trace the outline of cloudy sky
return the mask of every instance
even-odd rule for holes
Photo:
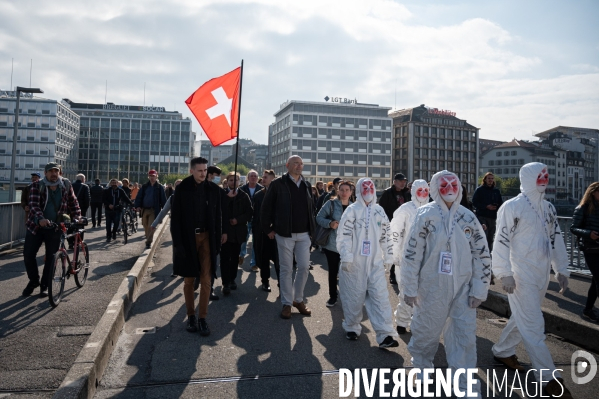
[[[480,128],[482,138],[504,140],[533,138],[531,134],[560,125],[599,128],[599,31],[596,20],[599,13],[599,0],[558,1],[554,0],[451,1],[329,0],[226,0],[62,1],[4,0],[0,2],[0,88],[7,89],[11,84],[11,65],[14,58],[12,85],[29,86],[30,64],[33,58],[32,86],[44,89],[46,98],[68,98],[76,102],[104,103],[106,84],[108,80],[107,101],[117,104],[138,105],[146,104],[178,110],[193,118],[183,101],[205,81],[234,69],[244,60],[241,136],[266,144],[268,125],[274,121],[273,114],[285,100],[323,101],[325,95],[357,98],[358,102],[373,103],[401,109],[423,104],[456,112],[457,116]],[[196,122],[193,130],[202,131]]]

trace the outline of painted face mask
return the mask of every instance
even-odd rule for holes
[[[537,190],[541,193],[544,193],[546,189],[549,182],[549,176],[547,170],[547,168],[545,168],[537,175],[536,186]]]
[[[455,201],[459,192],[459,182],[457,178],[451,175],[447,175],[440,178],[439,192],[442,198],[445,202],[452,203]]]
[[[365,202],[370,203],[373,199],[375,194],[375,190],[373,182],[369,180],[367,180],[362,183],[361,193],[363,198]]]
[[[423,202],[428,200],[429,198],[429,189],[426,187],[421,187],[420,189],[419,187],[416,193],[416,194],[418,198],[419,202]]]

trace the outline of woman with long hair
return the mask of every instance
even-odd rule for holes
[[[331,307],[335,305],[337,301],[337,278],[339,270],[340,260],[340,255],[337,249],[337,233],[342,214],[346,209],[352,203],[349,199],[352,193],[353,183],[349,181],[341,181],[335,196],[331,197],[331,199],[324,204],[316,217],[316,222],[321,226],[325,228],[331,228],[332,230],[329,236],[327,243],[323,248],[327,261],[328,266],[329,296],[326,306]]]
[[[582,314],[582,317],[595,322],[599,322],[599,315],[595,312],[593,308],[599,293],[599,182],[593,182],[587,189],[579,205],[574,212],[572,223],[570,228],[571,232],[580,238],[582,242],[580,247],[584,255],[587,267],[592,275],[592,281],[588,293],[586,304]]]

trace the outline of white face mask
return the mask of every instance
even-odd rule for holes
[[[451,175],[441,176],[439,188],[439,192],[443,200],[448,203],[453,203],[457,198],[459,191],[459,183],[457,178]]]
[[[547,187],[549,180],[549,176],[547,172],[547,168],[545,168],[537,175],[536,187],[539,193],[544,193]]]
[[[367,180],[362,183],[362,187],[361,192],[363,198],[366,203],[370,203],[374,199],[375,191],[374,185],[372,181],[368,180]]]
[[[221,179],[221,177],[219,176],[215,176],[213,179],[213,183],[218,184],[220,183]]]

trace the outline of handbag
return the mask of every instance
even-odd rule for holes
[[[313,239],[314,244],[321,246],[325,246],[328,243],[329,237],[333,229],[331,228],[325,228],[320,225],[317,224],[315,229],[314,236],[314,241]]]

